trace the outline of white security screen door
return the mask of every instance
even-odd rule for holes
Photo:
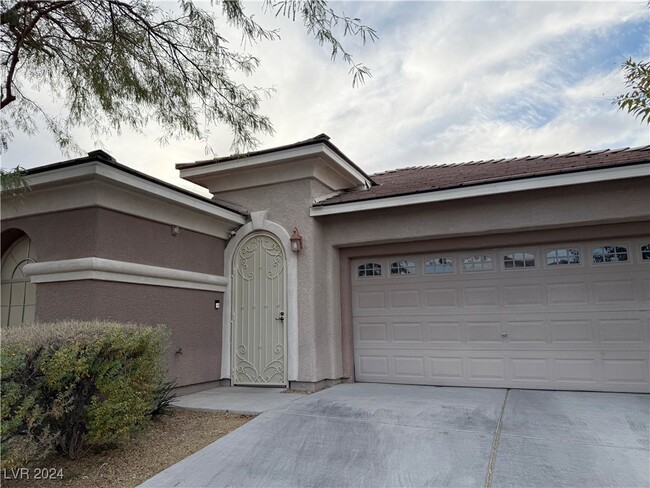
[[[282,247],[275,236],[265,232],[250,234],[241,244],[234,256],[233,271],[232,315],[233,333],[233,385],[260,385],[283,386],[287,385],[286,364],[286,330],[285,317],[286,261]]]

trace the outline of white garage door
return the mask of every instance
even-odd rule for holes
[[[355,375],[356,381],[441,385],[650,392],[649,350],[650,239],[635,238],[506,249],[489,249],[361,259],[353,262],[352,271]]]

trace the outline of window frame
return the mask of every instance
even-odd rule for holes
[[[539,269],[539,263],[536,251],[528,249],[523,249],[520,248],[512,250],[504,251],[500,253],[500,265],[502,271],[513,271],[522,270]],[[506,266],[505,261],[506,256],[513,254],[518,253],[524,254],[524,263],[525,261],[525,255],[529,254],[532,255],[534,264],[532,266],[528,266],[518,267],[514,266],[510,268]],[[513,263],[517,262],[513,259]]]
[[[645,241],[640,241],[636,247],[638,250],[639,256],[639,263],[643,263],[650,264],[650,239],[649,239]],[[644,245],[648,247],[648,250],[646,251],[643,250]],[[644,252],[648,254],[648,258],[644,258]]]
[[[32,240],[27,234],[23,234],[14,241],[0,258],[0,268],[3,272],[10,254],[16,260],[12,253],[20,245],[27,240],[27,250],[26,257],[15,263],[11,270],[10,277],[5,281],[0,275],[0,286],[9,285],[9,302],[1,305],[7,308],[7,324],[4,324],[4,313],[2,319],[2,326],[12,326],[11,319],[12,308],[21,308],[21,319],[17,324],[33,323],[35,319],[37,285],[32,283],[30,278],[24,275],[22,268],[24,265],[37,262]],[[14,303],[12,299],[14,295],[14,284],[24,284],[23,294],[18,301],[22,303]],[[27,307],[33,307],[31,319],[25,319],[25,315]],[[34,298],[34,303],[27,304],[27,298],[28,294],[32,294]],[[24,279],[18,279],[14,278],[15,274],[19,270]],[[32,289],[28,293],[28,287]]]
[[[379,260],[370,258],[370,259],[358,261],[355,264],[353,270],[354,275],[357,280],[377,279],[381,279],[385,277],[386,262],[383,260]],[[362,276],[359,275],[359,267],[368,265],[370,264],[379,265],[382,273],[378,275]]]
[[[624,265],[633,264],[633,249],[629,242],[614,242],[613,244],[605,243],[597,243],[589,245],[589,265],[598,267],[610,265],[615,264]],[[613,261],[594,262],[594,250],[600,248],[606,248],[604,247],[624,248],[626,249],[627,261],[621,261],[617,260]]]
[[[581,267],[585,266],[585,254],[583,246],[571,245],[557,245],[557,246],[545,248],[543,250],[543,264],[545,268],[552,269],[565,269],[565,267],[572,268]],[[559,263],[549,264],[548,261],[548,256],[547,256],[549,252],[559,251],[560,250],[574,250],[578,252],[579,257],[580,261],[577,263],[569,263],[563,264]]]
[[[448,275],[456,274],[458,269],[455,263],[458,262],[458,258],[449,254],[444,255],[430,255],[424,256],[423,261],[423,275],[429,276]],[[452,269],[449,271],[438,271],[427,272],[427,262],[435,259],[446,259],[452,262]]]
[[[460,269],[462,273],[482,273],[497,272],[498,268],[495,257],[495,253],[492,252],[488,253],[477,253],[461,254],[459,258],[461,266]],[[478,257],[489,257],[492,265],[491,269],[465,269],[465,259],[469,258]]]
[[[420,265],[418,257],[409,256],[407,257],[401,257],[391,258],[387,260],[387,267],[388,273],[386,276],[390,278],[401,278],[417,276],[420,274]],[[402,274],[392,274],[393,264],[400,262],[401,261],[405,261],[413,263],[412,273]],[[406,268],[409,269],[409,267]]]

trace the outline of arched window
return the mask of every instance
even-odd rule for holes
[[[23,268],[27,263],[36,262],[29,237],[25,235],[17,240],[4,254],[2,258],[0,277],[1,297],[1,322],[3,326],[33,322],[35,314],[36,285],[30,282],[23,272]]]

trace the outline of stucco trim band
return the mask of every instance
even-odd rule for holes
[[[636,165],[553,175],[483,184],[475,186],[432,191],[400,196],[379,198],[368,200],[317,206],[311,208],[309,213],[312,217],[410,205],[484,196],[522,191],[614,180],[650,176],[650,163]]]
[[[66,281],[91,280],[96,280],[131,283],[222,292],[226,292],[228,280],[222,276],[154,266],[94,257],[33,263],[24,266],[23,271],[30,279],[32,283],[46,283]]]

